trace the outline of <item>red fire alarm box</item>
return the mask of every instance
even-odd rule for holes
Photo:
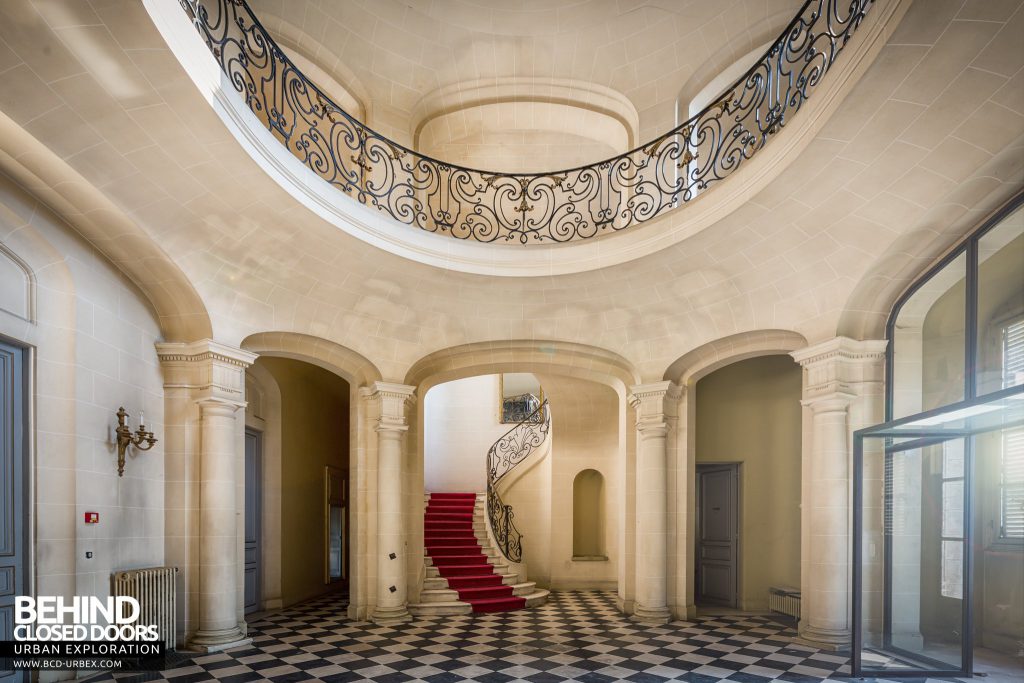
[[[86,524],[95,524],[99,523],[99,512],[84,512],[84,520]]]

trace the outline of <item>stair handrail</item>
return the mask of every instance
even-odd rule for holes
[[[505,558],[511,562],[518,563],[522,561],[522,535],[513,521],[515,514],[511,505],[504,503],[496,486],[509,472],[526,459],[545,441],[550,429],[550,413],[547,399],[537,409],[502,435],[489,449],[487,457],[487,507],[488,521],[497,546]]]

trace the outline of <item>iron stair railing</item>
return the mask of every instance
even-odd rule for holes
[[[522,536],[514,522],[515,513],[511,505],[505,504],[498,492],[497,485],[509,472],[526,459],[545,441],[550,429],[550,414],[548,402],[544,401],[537,409],[498,439],[489,449],[487,457],[487,509],[488,519],[496,544],[506,559],[514,563],[522,562]]]

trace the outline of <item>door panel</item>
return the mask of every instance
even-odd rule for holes
[[[15,597],[26,593],[27,531],[28,527],[25,488],[26,400],[24,350],[4,343],[0,341],[0,640],[13,640],[13,607]],[[24,680],[24,673],[0,670],[0,682],[7,683]]]
[[[261,569],[260,554],[261,482],[262,434],[256,430],[246,429],[245,436],[245,498],[244,589],[246,614],[256,611],[260,608],[260,575]]]
[[[711,466],[697,466],[697,502],[698,508],[696,562],[696,599],[699,604],[708,604],[737,607],[737,560],[738,526],[737,465]]]

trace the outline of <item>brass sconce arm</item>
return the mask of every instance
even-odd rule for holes
[[[123,476],[128,445],[133,445],[142,452],[151,449],[158,441],[154,436],[153,432],[145,430],[145,425],[140,422],[139,428],[133,434],[127,423],[128,414],[122,405],[117,412],[118,424],[116,429],[118,456],[118,476]]]

